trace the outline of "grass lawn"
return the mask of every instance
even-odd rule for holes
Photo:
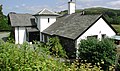
[[[115,29],[120,35],[120,25],[112,25],[114,29],[115,27]]]

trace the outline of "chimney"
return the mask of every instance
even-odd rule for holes
[[[75,2],[74,2],[71,0],[68,2],[68,14],[76,13],[75,12],[76,8],[75,10],[76,7]]]

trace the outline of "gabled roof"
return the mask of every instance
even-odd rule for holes
[[[60,15],[47,9],[44,9],[42,10],[33,16],[58,16]]]
[[[91,26],[100,18],[103,16],[101,15],[81,15],[81,13],[76,13],[74,14],[68,15],[60,18],[58,19],[57,20],[57,21],[42,32],[42,33],[50,35],[55,35],[64,37],[69,38],[75,40],[76,39],[82,34]]]
[[[37,24],[35,22],[35,17],[30,14],[22,14],[10,13],[9,15],[8,13],[9,20],[11,24],[12,27],[19,26],[36,26]]]

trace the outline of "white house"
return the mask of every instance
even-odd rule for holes
[[[15,39],[15,44],[21,44],[25,41],[29,41],[28,38],[29,38],[27,34],[29,34],[29,32],[34,32],[32,31],[36,32],[40,32],[39,31],[36,27],[36,25],[35,21],[34,16],[33,16],[30,14],[21,14],[11,13],[8,15],[9,21],[9,22],[11,25],[12,26]]]
[[[43,9],[43,10],[34,15],[37,25],[37,27],[40,31],[40,41],[44,41],[42,42],[46,41],[44,39],[44,35],[41,34],[42,31],[46,29],[57,20],[55,19],[60,15],[58,14],[53,12],[47,9]]]
[[[9,22],[13,28],[15,30],[13,30],[15,37],[15,44],[23,44],[24,40],[25,41],[33,42],[33,40],[37,40],[44,41],[44,35],[43,35],[40,33],[56,21],[57,16],[59,16],[59,14],[58,14],[46,9],[43,9],[43,10],[34,15],[28,14],[23,14],[9,13],[8,18],[9,16]]]
[[[68,53],[69,52],[73,52],[68,54],[69,55],[72,57],[74,57],[74,51],[75,53],[77,48],[78,50],[78,44],[79,44],[81,39],[86,39],[90,37],[95,37],[101,40],[103,38],[107,36],[108,37],[110,37],[116,35],[117,32],[115,30],[108,22],[102,14],[100,15],[85,15],[83,11],[83,13],[75,13],[75,2],[72,1],[68,2],[68,14],[64,16],[59,16],[59,14],[53,12],[47,9],[43,9],[43,10],[34,15],[26,14],[9,14],[9,20],[10,22],[12,27],[16,29],[14,29],[15,35],[15,43],[17,44],[21,44],[25,41],[33,42],[31,41],[34,40],[39,40],[43,42],[47,42],[48,38],[51,37],[55,36],[59,37],[60,41],[62,45]]]
[[[59,37],[62,44],[62,46],[66,48],[67,52],[75,52],[76,50],[77,48],[78,50],[78,44],[79,44],[81,39],[86,39],[90,37],[94,37],[100,39],[100,40],[105,37],[110,37],[116,35],[117,32],[114,29],[106,20],[103,15],[83,15],[79,13],[76,13],[72,14],[62,17],[46,29],[41,33],[47,36],[57,36]],[[72,47],[76,47],[75,49]]]

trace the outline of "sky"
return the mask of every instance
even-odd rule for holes
[[[68,1],[70,0],[0,0],[0,4],[3,5],[3,13],[6,15],[10,12],[23,13],[27,13],[34,14],[45,8],[46,8],[55,12],[59,12],[65,10],[67,10],[68,6]],[[76,7],[77,9],[81,9],[95,7],[103,7],[107,8],[120,9],[120,0],[76,0]]]

